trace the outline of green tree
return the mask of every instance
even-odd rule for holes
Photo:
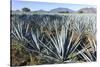
[[[79,13],[83,13],[83,11],[79,11]]]
[[[28,12],[32,11],[28,8],[25,7],[21,9],[23,10],[22,11],[24,12]]]

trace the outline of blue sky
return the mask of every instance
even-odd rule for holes
[[[30,8],[32,11],[40,10],[40,9],[48,11],[52,9],[62,7],[63,8],[67,8],[77,11],[75,10],[80,10],[78,9],[89,7],[87,8],[91,7],[95,7],[96,9],[96,6],[92,5],[87,5],[73,4],[69,4],[65,3],[67,4],[63,3],[54,3],[42,2],[28,1],[24,1],[12,0],[12,10],[20,10],[24,7]]]

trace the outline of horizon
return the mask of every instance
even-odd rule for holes
[[[20,10],[25,7],[30,9],[32,11],[42,10],[49,11],[56,8],[66,8],[76,11],[82,8],[96,8],[96,6],[94,5],[90,5],[80,4],[76,4],[62,3],[55,3],[43,2],[29,1],[23,1],[13,0],[11,1],[12,5],[11,3],[12,7],[11,9],[14,10]]]

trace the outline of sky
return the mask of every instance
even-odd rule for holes
[[[25,7],[30,8],[32,12],[33,11],[40,10],[44,10],[48,11],[55,8],[60,8],[60,7],[64,8],[68,8],[76,11],[82,8],[88,8],[92,7],[96,8],[96,6],[92,5],[86,5],[82,4],[84,5],[80,4],[82,5],[78,4],[69,4],[65,3],[67,4],[63,3],[53,3],[43,2],[29,1],[24,1],[12,0],[11,4],[12,4],[11,8],[12,6],[12,10],[20,10]]]

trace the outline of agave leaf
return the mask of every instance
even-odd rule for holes
[[[28,31],[30,24],[28,22],[26,29],[26,33],[28,33]]]
[[[12,21],[12,26],[14,29],[18,38],[21,40],[21,37],[18,29],[14,24]]]
[[[73,53],[77,48],[80,44],[80,38],[81,34],[79,34],[79,35],[74,43],[71,48],[69,52]]]
[[[66,52],[67,54],[70,49],[71,44],[74,33],[75,32],[72,32],[69,43],[67,47],[67,52]]]
[[[40,49],[39,45],[37,41],[37,38],[35,34],[32,30],[31,28],[31,33],[33,41],[34,41],[36,46],[39,51],[40,51]]]
[[[46,43],[45,45],[40,39],[39,41],[42,45],[40,46],[43,46],[47,49],[53,54],[57,57],[56,58],[60,59],[59,58],[59,56],[55,53],[47,46],[46,47]]]

